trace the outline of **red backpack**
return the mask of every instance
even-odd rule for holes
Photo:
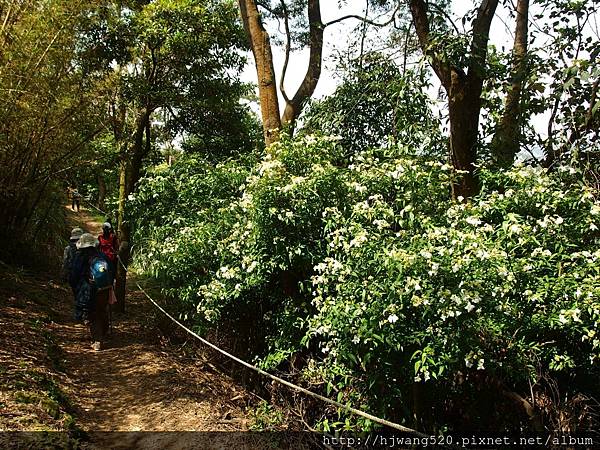
[[[99,250],[106,256],[108,260],[112,262],[116,262],[117,256],[117,241],[115,233],[110,233],[108,238],[104,238],[103,234],[98,236],[99,244]]]

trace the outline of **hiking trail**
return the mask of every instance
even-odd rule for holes
[[[87,327],[72,321],[72,301],[63,301],[58,312],[61,321],[53,324],[54,331],[64,352],[66,371],[72,381],[70,394],[77,406],[77,424],[86,431],[239,431],[247,429],[244,408],[248,394],[231,380],[200,361],[189,358],[162,345],[155,326],[152,322],[155,312],[140,291],[136,290],[134,283],[129,279],[125,314],[112,312],[112,334],[103,350],[96,352],[90,348],[91,342]],[[77,214],[68,209],[69,225],[82,227],[87,232],[97,235],[101,232],[101,224],[84,208]]]

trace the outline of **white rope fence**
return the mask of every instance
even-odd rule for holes
[[[244,366],[262,375],[271,379],[296,391],[305,394],[358,416],[365,418],[379,424],[407,433],[420,437],[432,437],[418,431],[373,415],[341,403],[308,390],[267,372],[229,353],[203,338],[193,331],[181,323],[160,306],[141,286],[140,284],[136,282],[138,288],[154,306],[158,309],[172,321],[195,338],[218,352]],[[124,270],[128,273],[128,269],[119,258],[119,261]]]
[[[177,320],[164,309],[144,290],[140,284],[136,282],[138,288],[152,304],[177,325],[199,341],[232,360],[260,374],[294,390],[317,399],[353,414],[367,419],[378,424],[420,437],[425,438],[432,437],[414,429],[398,424],[357,409],[308,390],[265,371],[229,353],[203,338]],[[118,261],[127,274],[129,271],[118,255]],[[107,214],[91,203],[86,201],[89,204],[95,209],[105,215]]]
[[[91,207],[106,217],[108,214],[104,211],[99,208],[95,205],[93,203],[91,200],[83,199],[82,203],[83,203]]]

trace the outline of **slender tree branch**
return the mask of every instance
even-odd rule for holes
[[[284,83],[285,79],[290,56],[291,44],[291,37],[289,25],[289,17],[285,0],[281,0],[281,4],[283,13],[284,24],[286,36],[285,57],[280,80],[280,90],[284,99],[287,105],[290,101],[285,90]]]
[[[435,8],[452,26],[456,32],[456,33],[460,35],[461,33],[457,26],[450,16],[438,5],[435,3],[429,3],[429,5]]]
[[[368,18],[353,14],[346,15],[323,24],[324,29],[325,28],[331,25],[333,25],[349,19],[355,19],[367,24],[378,27],[384,27],[389,25],[393,23],[396,15],[400,8],[400,2],[398,2],[398,6],[394,10],[390,19],[382,23],[379,23],[368,19]]]
[[[410,23],[407,28],[406,31],[404,43],[403,67],[403,73],[407,72],[406,71],[408,55],[408,44],[412,27],[412,23]]]
[[[363,25],[360,46],[359,67],[362,72],[363,65],[364,45],[366,37],[367,23],[366,21],[363,21]],[[365,8],[365,19],[368,18],[369,8],[369,4],[368,0],[367,0]]]
[[[532,158],[536,164],[537,165],[539,165],[541,162],[535,155],[532,151],[529,146],[525,146],[524,148],[529,154]]]
[[[547,139],[545,144],[546,150],[546,157],[544,163],[544,167],[551,167],[556,159],[556,152],[554,148],[553,127],[558,110],[560,102],[559,96],[555,98],[555,99],[550,117],[548,121],[547,130]]]
[[[76,144],[70,148],[63,154],[51,162],[46,173],[46,179],[50,178],[54,175],[63,171],[64,170],[55,171],[54,169],[58,163],[62,161],[70,156],[81,148],[85,144],[91,140],[104,130],[103,126],[94,130],[82,139]]]
[[[324,27],[321,19],[320,4],[320,0],[308,0],[308,4],[307,8],[309,27],[309,45],[310,51],[307,71],[301,84],[291,100],[287,103],[281,120],[282,124],[293,126],[295,120],[302,109],[303,105],[313,94],[321,75],[322,63],[323,37]]]
[[[8,20],[10,16],[12,4],[10,3],[9,2],[6,15],[2,25],[2,28],[0,28],[0,36],[4,34],[4,31],[8,22]]]
[[[430,58],[432,67],[444,87],[448,90],[451,82],[451,73],[450,68],[447,63],[441,61],[432,47],[430,36],[430,30],[428,14],[428,3],[424,0],[410,0],[409,5],[420,46],[426,56]]]
[[[185,129],[185,124],[181,121],[179,117],[174,111],[170,105],[166,105],[166,107],[172,118],[182,129]]]

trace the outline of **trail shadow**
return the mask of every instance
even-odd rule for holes
[[[74,381],[73,396],[77,398],[77,422],[87,431],[231,431],[247,429],[244,410],[247,397],[243,390],[228,378],[209,369],[202,364],[183,357],[171,348],[162,345],[154,320],[155,312],[142,294],[130,287],[135,285],[132,273],[126,300],[126,312],[122,314],[113,310],[113,332],[104,349],[96,353],[90,348],[91,340],[87,329],[72,320],[72,297],[58,308],[57,330],[65,355],[67,372]],[[70,212],[67,207],[67,213],[71,226],[83,225],[88,232],[100,232],[101,224],[83,209],[79,214]]]

